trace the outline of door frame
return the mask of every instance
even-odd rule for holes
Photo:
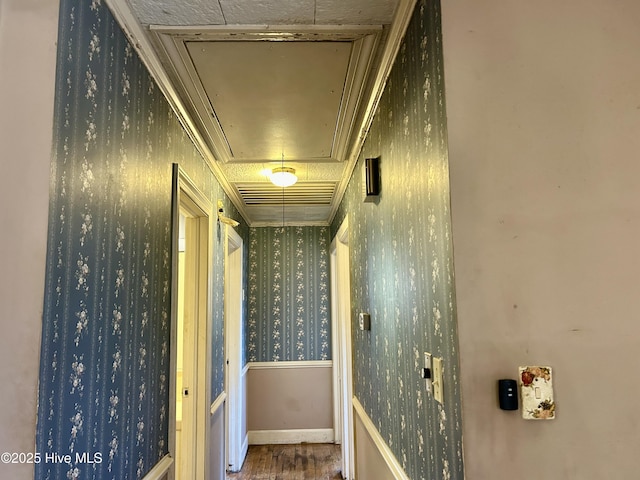
[[[225,254],[224,273],[224,315],[225,345],[226,358],[225,365],[225,389],[227,395],[225,409],[226,459],[227,471],[236,472],[240,470],[246,456],[248,445],[246,431],[246,395],[242,384],[243,358],[242,351],[244,327],[243,304],[244,293],[243,288],[243,241],[239,234],[229,225],[225,225],[225,237],[224,250]]]
[[[334,428],[335,442],[341,444],[342,460],[342,474],[344,479],[353,480],[355,477],[353,411],[352,401],[353,395],[351,319],[350,269],[349,264],[349,222],[346,216],[332,241],[330,248],[331,272],[331,287],[332,299],[331,304],[332,320],[333,366],[334,406]]]
[[[175,479],[177,466],[175,461],[176,443],[176,388],[177,347],[178,283],[178,249],[181,211],[186,213],[193,224],[189,227],[191,239],[186,239],[196,251],[196,259],[193,263],[194,272],[196,305],[195,322],[195,344],[194,385],[190,386],[194,400],[193,430],[191,441],[195,448],[193,452],[195,478],[208,478],[210,441],[210,433],[208,428],[211,381],[211,340],[212,336],[213,274],[213,205],[188,176],[176,163],[172,166],[172,257],[170,345],[169,406],[169,451],[174,460],[169,471],[169,479]]]

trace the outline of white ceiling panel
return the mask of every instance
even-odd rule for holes
[[[188,42],[187,47],[197,73],[224,132],[234,161],[255,161],[287,159],[328,159],[332,156],[334,134],[350,58],[351,42],[299,42],[213,41],[209,42]]]
[[[219,0],[222,7],[227,24],[232,25],[281,25],[304,24],[313,24],[314,20],[315,0]]]
[[[222,10],[218,1],[204,0],[181,0],[178,2],[175,0],[130,0],[132,8],[136,12],[139,22],[145,25],[225,25],[225,18]]]
[[[146,25],[296,25],[304,24],[311,25],[332,25],[336,24],[353,25],[386,25],[391,24],[398,0],[218,0],[130,0],[131,7],[141,24]]]
[[[391,23],[397,4],[397,0],[362,0],[358,1],[338,0],[317,0],[315,12],[315,24],[322,24],[375,25],[385,25]]]

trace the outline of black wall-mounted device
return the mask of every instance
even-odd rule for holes
[[[518,410],[518,401],[517,384],[516,380],[510,379],[502,379],[498,381],[498,391],[499,405],[502,410]]]
[[[358,314],[359,328],[360,330],[367,331],[371,329],[371,319],[370,314],[362,312]]]
[[[365,158],[365,201],[371,201],[377,198],[380,193],[381,184],[380,183],[380,169],[379,171],[380,156],[375,158]]]

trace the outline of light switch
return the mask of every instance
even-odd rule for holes
[[[426,351],[424,354],[424,366],[423,370],[422,375],[426,382],[426,389],[428,393],[432,393],[432,381],[433,377],[432,368],[432,355]]]
[[[441,357],[433,357],[432,362],[433,367],[432,372],[433,395],[436,400],[442,404],[444,403],[443,390],[443,361]]]
[[[522,414],[524,419],[531,420],[549,420],[555,418],[555,407],[553,387],[552,368],[547,366],[525,366],[519,368],[520,377],[519,381],[522,401]]]
[[[424,367],[422,371],[422,376],[426,382],[426,389],[428,393],[432,393],[435,400],[436,400],[443,404],[443,369],[442,358],[432,356],[429,352],[424,352]]]

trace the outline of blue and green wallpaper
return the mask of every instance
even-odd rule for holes
[[[263,227],[250,229],[249,240],[248,312],[245,344],[247,361],[256,362],[327,360],[331,358],[330,302],[329,295],[329,227]]]
[[[36,449],[42,454],[70,455],[71,462],[42,462],[36,465],[36,479],[140,479],[168,450],[170,324],[172,163],[178,163],[202,191],[214,201],[222,198],[229,215],[240,218],[185,132],[163,96],[101,0],[62,0],[60,14],[47,264],[43,321]],[[213,350],[212,399],[223,391],[223,250],[219,233],[214,235]],[[239,230],[246,239],[248,228],[243,224]]]
[[[440,3],[436,0],[419,0],[417,5],[342,204],[331,227],[333,236],[348,213],[353,317],[361,310],[371,314],[371,331],[363,332],[353,326],[354,393],[411,479],[463,479],[462,434],[453,262],[449,202],[449,181],[445,100],[440,22]],[[420,376],[424,351],[444,359],[444,406],[426,393],[424,380]],[[377,203],[363,202],[362,168],[364,158],[380,156],[381,194]]]

